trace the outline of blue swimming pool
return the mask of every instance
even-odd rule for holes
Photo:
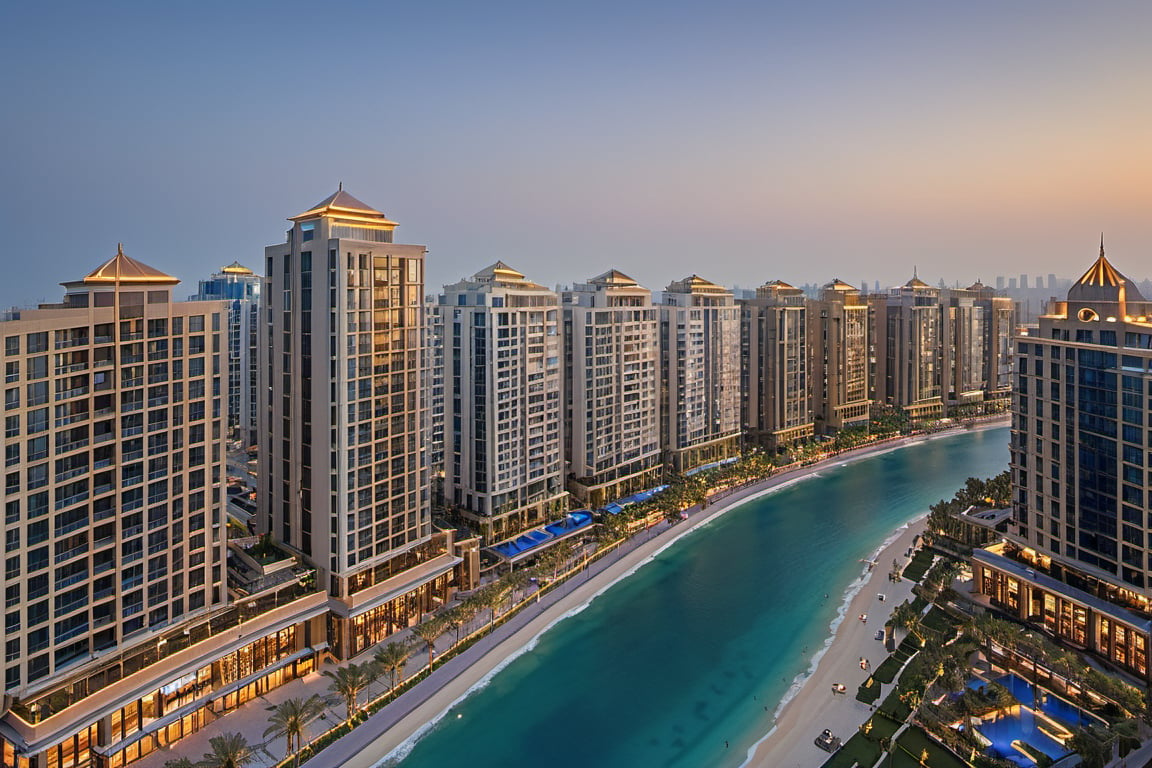
[[[1016,740],[1023,741],[1053,759],[1058,759],[1070,753],[1063,745],[1042,731],[1034,713],[1026,709],[1021,709],[1018,714],[1002,716],[998,720],[981,724],[977,730],[993,743],[987,751],[990,755],[1007,759],[1024,768],[1033,768],[1036,764],[1022,755],[1010,745]],[[1008,688],[1021,704],[1037,709],[1067,728],[1074,729],[1090,723],[1095,719],[1073,704],[1051,693],[1041,690],[1038,700],[1030,683],[1015,674],[1009,674],[998,678],[994,681]],[[979,679],[969,682],[969,688],[978,689],[986,683]]]

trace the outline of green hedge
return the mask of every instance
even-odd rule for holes
[[[905,568],[902,574],[903,578],[919,583],[927,571],[933,560],[934,554],[926,549],[920,548],[913,556],[911,560]]]

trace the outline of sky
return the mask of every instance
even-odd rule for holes
[[[1144,2],[730,2],[373,2],[43,2],[2,4],[0,59],[0,219],[1,307],[60,300],[59,281],[81,277],[123,247],[127,254],[184,280],[177,294],[234,260],[260,270],[264,246],[284,241],[287,220],[335,191],[337,184],[398,222],[396,241],[427,245],[429,292],[502,259],[544,285],[571,284],[616,267],[654,290],[694,272],[719,283],[751,287],[770,280],[898,284],[912,276],[951,284],[1023,273],[1076,277],[1092,263],[1102,231],[1113,265],[1137,280],[1152,276],[1152,45],[1152,4]]]

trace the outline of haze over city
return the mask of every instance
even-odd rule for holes
[[[903,282],[917,265],[925,280],[968,281],[1024,272],[1075,277],[1105,230],[1110,254],[1137,277],[1150,238],[1146,80],[1152,53],[1146,45],[1152,11],[1146,4],[1000,3],[654,4],[344,4],[334,9],[298,3],[10,4],[3,13],[4,172],[0,214],[10,235],[4,259],[31,265],[5,278],[0,304],[57,300],[60,277],[81,275],[124,243],[126,252],[179,276],[187,285],[234,259],[258,269],[263,246],[283,240],[285,220],[333,191],[339,183],[401,224],[397,240],[429,245],[429,290],[502,258],[543,284],[571,283],[616,265],[654,289],[696,270],[717,282],[753,286],[769,279]]]

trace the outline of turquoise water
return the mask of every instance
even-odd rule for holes
[[[638,571],[597,598],[585,610],[543,634],[535,648],[514,660],[486,686],[461,702],[417,744],[400,764],[404,768],[490,767],[605,768],[739,766],[749,748],[770,729],[773,713],[795,677],[807,669],[815,652],[823,646],[846,589],[861,573],[860,559],[872,554],[899,525],[926,511],[928,505],[953,494],[968,476],[988,477],[1008,468],[1007,427],[949,436],[844,465],[822,468],[816,476],[745,504],[689,534]]]

